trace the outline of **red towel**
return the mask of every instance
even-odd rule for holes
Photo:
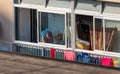
[[[54,58],[55,56],[56,49],[54,48],[53,47],[50,51],[50,58]]]
[[[108,67],[112,66],[112,58],[107,58],[103,57],[102,59],[101,57],[102,65],[105,66],[110,66]]]
[[[70,51],[66,51],[65,49],[64,54],[64,58],[65,60],[74,61],[75,59],[75,53]]]

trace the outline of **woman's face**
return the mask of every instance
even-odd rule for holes
[[[48,32],[46,35],[47,38],[49,38]]]
[[[50,37],[48,33],[47,32],[46,36],[49,40],[50,38]]]

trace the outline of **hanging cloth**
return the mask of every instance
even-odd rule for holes
[[[50,51],[50,58],[54,58],[55,56],[56,49],[54,48],[53,47]]]
[[[65,50],[64,53],[64,59],[67,60],[71,61],[75,61],[75,53],[70,51]]]
[[[112,58],[107,58],[103,57],[102,59],[101,57],[102,65],[104,66],[108,66],[108,67],[112,66]]]
[[[82,53],[83,58],[82,62],[86,63],[90,63],[90,55],[87,53]]]
[[[96,64],[100,64],[100,58],[99,57],[95,57],[91,56],[90,59],[90,63]]]
[[[120,58],[116,61],[118,61],[119,67],[120,69]]]
[[[83,58],[82,54],[80,53],[76,53],[76,61],[78,62],[82,62]]]
[[[113,58],[113,66],[115,67],[119,67],[119,62],[117,58]]]

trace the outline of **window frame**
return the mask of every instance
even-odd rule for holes
[[[120,19],[113,18],[109,18],[108,17],[104,18],[104,30],[106,26],[105,20],[106,22],[106,20],[115,21],[120,21]],[[120,52],[116,52],[110,51],[104,51],[106,52],[110,53],[108,52],[113,53],[120,53]],[[106,40],[105,39],[105,41],[106,41]]]
[[[101,16],[94,16],[93,19],[93,40],[94,44],[93,45],[94,51],[105,51],[105,27],[104,18]],[[103,33],[103,50],[97,50],[95,46],[96,41],[95,40],[95,25],[96,27],[95,21],[96,23],[95,19],[101,19],[102,21]]]
[[[31,35],[32,35],[32,30],[31,27],[33,26],[31,25],[32,24],[31,21],[33,21],[33,19],[31,17],[32,14],[31,14],[31,10],[34,10],[33,8],[26,8],[26,7],[25,8],[24,7],[22,8],[22,7],[14,7],[14,12],[15,14],[14,14],[15,21],[14,22],[15,24],[14,25],[15,25],[15,29],[14,29],[14,38],[16,39],[14,40],[15,42],[17,41],[20,42],[21,41],[21,42],[28,42],[28,41],[22,41],[22,40],[20,40],[17,38],[17,31],[16,30],[17,29],[17,25],[16,24],[19,24],[20,23],[18,14],[20,13],[20,9],[29,9],[30,10],[30,15],[29,16],[30,16],[30,34],[31,34],[30,36],[32,38],[32,36]],[[38,43],[36,38],[36,42],[33,42],[32,39],[30,39],[29,43]],[[36,10],[36,15],[38,15],[38,13],[37,13],[38,11],[37,9],[35,9]],[[37,20],[36,20],[38,25],[38,19],[36,18]],[[17,12],[16,9],[17,9]],[[37,37],[36,37],[37,38]]]
[[[93,18],[94,20],[93,24],[94,23],[93,25],[94,29],[93,28],[94,32],[95,32],[95,18],[101,19],[103,22],[102,26],[103,24],[103,51],[97,50],[96,50],[94,46],[94,52],[97,53],[95,52],[99,53],[99,52],[104,54],[107,55],[112,54],[110,55],[115,55],[115,56],[120,54],[119,52],[105,51],[106,48],[105,47],[106,40],[105,39],[105,26],[106,28],[105,20],[118,21],[120,21],[120,18],[108,16],[96,16]],[[95,33],[94,34],[93,32],[94,39],[93,39],[95,42]],[[94,45],[95,47],[95,44]]]
[[[37,37],[38,41],[38,44],[42,45],[51,46],[52,48],[56,47],[65,48],[67,47],[67,19],[66,12],[55,11],[51,10],[53,11],[49,10],[38,10],[37,14],[38,12],[38,27],[37,25],[38,29],[37,33],[38,31],[38,37],[37,35],[38,39]],[[40,33],[39,29],[40,31],[41,21],[41,12],[49,13],[56,14],[60,14],[64,15],[65,23],[64,21],[65,25],[64,28],[65,26],[65,44],[64,45],[56,44],[44,43],[40,42]],[[40,15],[39,16],[39,14],[40,14]]]
[[[103,50],[104,49],[104,51],[100,51],[100,50],[95,50],[95,47],[94,47],[94,50],[93,51],[89,51],[89,50],[82,50],[82,49],[77,49],[77,48],[75,49],[76,52],[87,52],[87,53],[91,53],[91,54],[104,55],[104,56],[119,57],[120,56],[120,53],[119,52],[105,51],[105,20],[114,20],[114,21],[120,21],[120,18],[118,16],[114,16],[114,17],[108,16],[108,15],[104,15],[104,16],[102,16],[100,15],[100,16],[95,16],[93,15],[93,30],[94,30],[94,32],[95,32],[95,18],[102,19],[103,20],[103,27],[104,27],[103,35],[104,34],[104,39],[103,40],[104,41],[104,45],[103,46],[104,46]],[[95,41],[95,33],[93,33],[94,39],[93,40]],[[95,45],[94,46],[95,46]]]
[[[18,36],[17,32],[18,32],[16,29],[18,29],[18,25],[20,22],[19,17],[20,17],[19,13],[20,15],[20,10],[23,9],[29,9],[30,12],[30,8],[25,8],[17,7],[13,7],[15,8],[14,12],[15,14],[14,15],[15,19],[14,24],[15,22],[15,32],[14,31],[15,37],[15,41],[19,41],[18,42],[20,41],[27,42],[29,41],[25,41],[18,39],[17,34]],[[30,23],[29,21],[30,25],[30,33],[31,31],[31,18],[30,19]],[[31,37],[29,43],[30,42],[33,43],[31,40]],[[31,17],[31,14],[29,16]],[[16,10],[17,8],[17,12]],[[31,36],[31,32],[30,35]]]

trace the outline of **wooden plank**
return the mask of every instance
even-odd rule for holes
[[[96,0],[99,1],[110,2],[120,3],[120,0]]]

